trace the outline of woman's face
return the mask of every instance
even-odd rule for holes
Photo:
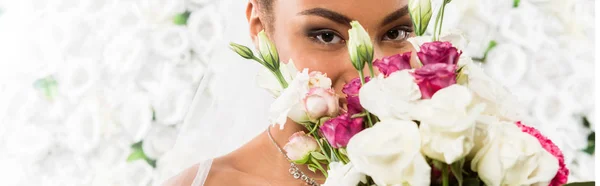
[[[375,59],[413,50],[412,46],[406,39],[412,36],[412,23],[407,9],[408,0],[280,0],[275,0],[272,9],[273,22],[267,23],[262,20],[262,24],[277,47],[282,61],[286,62],[292,58],[298,69],[307,68],[312,71],[320,71],[326,73],[332,80],[335,88],[339,93],[344,84],[357,77],[358,74],[351,64],[346,43],[348,39],[349,22],[353,20],[359,21],[369,34],[373,42]],[[258,29],[253,27],[262,26],[250,22],[251,32]]]

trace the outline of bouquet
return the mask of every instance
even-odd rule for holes
[[[288,118],[306,127],[308,132],[299,132],[293,135],[284,147],[288,157],[296,164],[306,164],[312,172],[321,171],[326,177],[325,186],[392,185],[561,185],[566,183],[568,174],[562,153],[552,142],[535,129],[520,122],[515,111],[517,107],[510,93],[485,74],[482,69],[460,50],[460,35],[440,33],[445,5],[451,0],[442,2],[431,36],[423,36],[432,15],[430,0],[411,0],[409,7],[417,37],[409,39],[417,51],[394,55],[380,59],[373,59],[373,46],[367,33],[357,21],[352,22],[347,46],[352,64],[360,76],[344,86],[343,91],[347,100],[347,106],[340,108],[331,80],[324,73],[307,69],[297,70],[292,60],[282,66],[275,46],[262,31],[259,35],[259,56],[255,56],[249,48],[231,43],[231,48],[244,58],[255,60],[267,68],[259,74],[260,86],[266,88],[277,98],[269,111],[271,123],[283,127]],[[414,54],[419,64],[409,63]],[[368,68],[369,74],[363,74],[364,68]],[[381,74],[373,73],[376,67]]]

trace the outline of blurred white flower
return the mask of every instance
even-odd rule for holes
[[[162,28],[153,32],[152,37],[152,47],[154,52],[165,57],[172,58],[179,58],[187,54],[184,53],[191,53],[189,34],[185,28],[186,27],[175,26],[170,27]]]
[[[144,93],[138,92],[133,92],[126,94],[127,98],[124,102],[120,103],[116,111],[115,115],[118,123],[124,130],[128,135],[133,142],[141,141],[146,135],[150,129],[150,126],[153,118],[152,109],[148,95]]]
[[[111,132],[111,128],[115,128],[113,127],[109,113],[109,110],[106,110],[107,106],[102,101],[101,97],[92,95],[83,99],[76,108],[74,112],[72,112],[66,120],[64,126],[66,137],[63,142],[73,151],[80,154],[85,154],[95,149],[99,145],[100,141],[107,133]]]
[[[156,159],[160,157],[174,146],[177,135],[177,131],[174,127],[164,126],[154,126],[149,132],[146,136],[143,141],[142,147],[145,153],[149,158]]]

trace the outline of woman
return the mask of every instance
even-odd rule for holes
[[[407,6],[409,0],[381,0],[375,1],[363,0],[251,0],[247,3],[246,14],[250,33],[255,46],[257,42],[257,35],[261,30],[265,30],[276,45],[282,62],[292,58],[298,69],[306,68],[326,73],[332,80],[334,88],[340,96],[343,85],[359,75],[350,62],[346,44],[350,20],[357,20],[364,26],[373,40],[375,58],[380,58],[413,50],[412,46],[406,39],[412,35],[412,25]],[[289,173],[290,163],[280,149],[292,134],[305,128],[288,119],[283,130],[278,127],[271,127],[241,147],[226,155],[192,166],[166,182],[166,186],[185,186],[256,185],[304,185],[304,181],[295,178]],[[322,184],[325,180],[321,172],[313,173],[306,166],[298,165],[299,169],[309,177]],[[345,100],[339,101],[344,107]]]

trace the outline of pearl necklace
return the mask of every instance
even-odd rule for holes
[[[290,162],[290,166],[289,173],[296,179],[300,179],[306,183],[306,185],[313,186],[321,186],[320,184],[316,182],[313,178],[311,178],[302,172],[292,161],[286,154],[283,150],[276,142],[272,136],[270,132],[269,128],[267,128],[267,132],[269,137],[271,141],[281,154]]]

